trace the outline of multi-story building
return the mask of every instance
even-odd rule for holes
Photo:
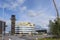
[[[5,34],[6,22],[0,20],[0,33],[1,35],[3,31],[4,33]]]
[[[20,24],[19,22],[15,28],[15,33],[20,34],[20,33],[27,34],[34,33],[35,31],[34,26],[35,28],[35,25],[29,22],[20,22]]]

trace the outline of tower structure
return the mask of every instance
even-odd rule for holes
[[[15,22],[16,18],[15,20],[15,15],[12,15],[11,18],[11,35],[14,35],[15,33]]]

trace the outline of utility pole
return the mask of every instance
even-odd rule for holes
[[[4,40],[4,21],[2,24],[2,40]],[[3,8],[3,19],[4,17],[4,6]]]
[[[54,4],[56,10],[57,20],[59,19],[59,14],[55,1],[53,0],[53,4]]]

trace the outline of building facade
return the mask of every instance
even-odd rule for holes
[[[34,26],[35,28],[34,24],[33,24],[29,22],[20,22],[15,28],[15,33],[17,34],[21,34],[19,33],[25,34],[34,33],[35,31]]]
[[[1,35],[3,31],[4,33],[5,35],[6,23],[7,22],[1,21],[0,21],[0,33]]]

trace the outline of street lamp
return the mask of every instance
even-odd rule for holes
[[[4,21],[2,24],[2,40],[4,40]],[[3,8],[3,19],[4,17],[4,6]]]
[[[56,12],[57,16],[57,21],[59,18],[59,14],[55,1],[53,0],[54,5],[57,13]]]

